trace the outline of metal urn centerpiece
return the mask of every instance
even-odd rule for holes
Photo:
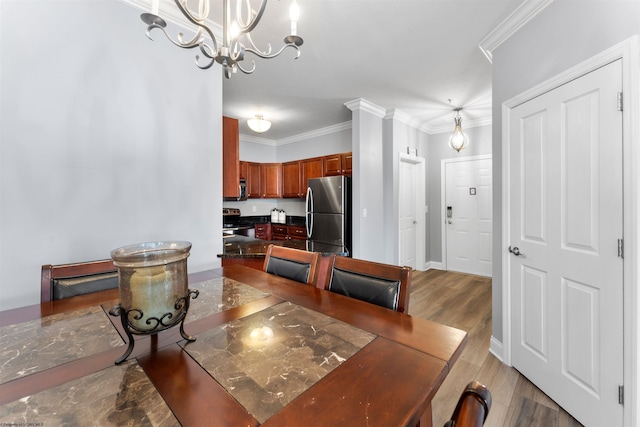
[[[192,243],[184,241],[170,241],[168,242],[150,242],[121,247],[111,251],[111,256],[118,269],[120,303],[109,312],[114,316],[120,316],[123,327],[129,339],[128,347],[125,352],[115,363],[120,365],[131,353],[134,346],[134,335],[152,335],[180,324],[181,337],[189,341],[195,341],[194,337],[187,335],[184,330],[184,322],[191,300],[197,298],[199,291],[188,289],[187,261]]]

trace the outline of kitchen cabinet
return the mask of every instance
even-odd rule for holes
[[[262,198],[282,198],[282,163],[261,163],[261,180]]]
[[[272,239],[275,240],[288,240],[288,227],[285,225],[278,225],[272,224]]]
[[[323,170],[324,176],[346,175],[351,176],[352,172],[352,152],[346,153],[339,153],[327,156],[324,157],[324,166]]]
[[[240,198],[239,177],[239,143],[238,120],[227,117],[223,117],[222,126],[223,130],[222,141],[223,169],[223,198],[236,199]]]
[[[288,226],[288,233],[289,239],[294,240],[306,240],[307,238],[307,234],[306,227],[302,226]]]
[[[301,161],[293,161],[291,162],[287,162],[282,164],[283,186],[283,198],[294,198],[303,197],[301,189]]]
[[[301,160],[301,193],[300,197],[305,198],[308,185],[307,180],[313,178],[323,177],[323,157],[317,157],[313,158],[305,159]]]
[[[239,179],[243,180],[241,179],[247,180],[248,178],[248,163],[244,161],[240,161],[239,164]]]
[[[262,197],[261,178],[261,174],[262,170],[261,163],[247,162],[247,178],[246,176],[247,183],[247,198],[258,198]]]
[[[272,240],[271,224],[256,224],[255,227],[255,238],[263,240]]]
[[[306,232],[306,228],[302,226],[297,226],[277,224],[271,224],[272,232],[272,240],[306,240],[307,237]]]

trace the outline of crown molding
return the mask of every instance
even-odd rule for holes
[[[492,124],[492,118],[490,117],[472,120],[468,120],[464,119],[463,124],[463,128],[467,129],[476,127],[487,126]],[[454,127],[453,121],[451,125],[444,125],[432,128],[431,128],[426,132],[431,135],[443,133],[448,132],[452,132]]]
[[[274,140],[245,134],[240,134],[240,138],[242,141],[255,143],[272,146],[279,146],[297,142],[338,132],[351,129],[352,125],[351,121],[325,127],[278,140]]]
[[[514,34],[523,26],[534,18],[555,0],[526,0],[493,30],[479,42],[479,47],[488,60],[492,63],[492,59],[493,51],[504,42],[510,38]]]
[[[244,142],[248,142],[252,143],[265,145],[274,147],[277,146],[277,141],[271,139],[244,134],[239,134],[239,139]]]
[[[381,118],[385,118],[387,110],[372,103],[362,98],[360,98],[347,102],[344,105],[352,111],[361,110],[365,111],[377,117]]]

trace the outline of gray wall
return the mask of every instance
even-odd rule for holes
[[[494,194],[493,206],[494,220],[492,301],[493,305],[493,338],[503,342],[502,313],[502,257],[504,249],[502,243],[502,151],[502,104],[507,100],[638,33],[640,29],[640,3],[636,0],[556,0],[537,17],[526,25],[493,52],[493,172]]]
[[[219,66],[204,72],[194,65],[194,52],[179,49],[158,34],[153,42],[146,38],[139,11],[116,0],[90,1],[0,1],[0,258],[0,310],[39,303],[41,265],[109,258],[112,248],[152,240],[187,240],[193,243],[189,266],[190,272],[215,267],[222,248],[220,215],[221,201],[221,140],[222,80]]]
[[[427,173],[428,177],[428,210],[430,238],[427,259],[433,262],[441,263],[443,259],[442,254],[442,231],[441,182],[441,160],[448,159],[492,154],[492,126],[465,128],[463,119],[462,127],[469,138],[469,146],[459,153],[449,148],[448,144],[453,128],[448,132],[429,136]]]

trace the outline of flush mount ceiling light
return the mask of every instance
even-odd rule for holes
[[[459,113],[463,108],[457,108],[453,110],[457,113],[454,120],[455,125],[453,133],[449,140],[449,147],[454,150],[458,152],[468,146],[469,140],[467,136],[463,131],[461,125],[462,119]]]
[[[151,40],[150,31],[156,28],[160,29],[171,42],[179,47],[189,49],[198,47],[204,58],[200,61],[200,56],[196,55],[195,64],[202,69],[208,69],[216,62],[223,66],[225,78],[228,78],[239,70],[247,74],[253,73],[256,67],[253,61],[250,68],[243,68],[240,62],[244,60],[245,53],[251,53],[261,58],[268,59],[277,57],[289,46],[297,51],[296,59],[300,54],[299,46],[303,45],[303,39],[297,35],[297,23],[299,15],[299,10],[296,0],[292,2],[290,9],[291,33],[284,38],[284,44],[279,51],[272,53],[270,43],[263,51],[254,44],[250,34],[256,27],[260,21],[266,7],[267,0],[261,0],[258,8],[251,8],[252,0],[237,0],[233,9],[230,0],[223,0],[222,42],[216,39],[212,31],[206,24],[210,9],[210,0],[198,0],[198,8],[196,13],[188,9],[187,0],[174,0],[177,7],[190,23],[196,27],[194,36],[185,42],[183,32],[178,33],[177,39],[172,38],[166,31],[166,21],[159,16],[159,6],[160,0],[152,0],[151,13],[144,13],[140,16],[144,23],[148,25],[146,32],[147,37]],[[232,8],[235,13],[235,19],[231,20]]]
[[[251,130],[257,133],[261,133],[265,132],[271,128],[271,122],[267,120],[264,120],[263,115],[257,114],[254,119],[247,120],[248,125]]]

